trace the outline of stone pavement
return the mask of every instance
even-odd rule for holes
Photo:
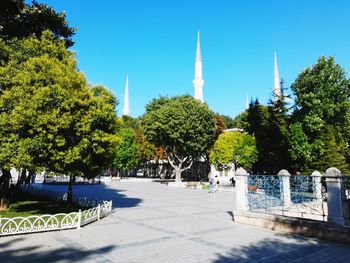
[[[350,262],[350,247],[345,245],[297,236],[286,235],[281,233],[234,223],[232,219],[232,211],[234,207],[234,194],[230,192],[222,192],[211,194],[204,190],[171,188],[159,183],[135,182],[118,183],[106,185],[74,186],[74,192],[103,199],[113,199],[114,213],[110,216],[80,229],[0,238],[0,262],[120,262],[270,262],[320,262]],[[54,190],[65,191],[66,186],[44,186]]]

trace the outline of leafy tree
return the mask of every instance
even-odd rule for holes
[[[5,40],[9,40],[15,38],[25,38],[33,35],[40,38],[43,31],[50,30],[57,39],[64,39],[66,46],[69,47],[74,44],[72,37],[75,33],[75,29],[68,26],[64,12],[57,12],[46,4],[41,4],[35,1],[33,1],[31,5],[22,0],[2,0],[0,7],[0,37]]]
[[[269,114],[268,107],[260,104],[258,100],[255,100],[255,102],[251,101],[248,111],[247,116],[247,121],[248,125],[247,127],[247,131],[250,135],[254,136],[256,140],[256,144],[259,155],[257,162],[253,165],[253,171],[259,173],[266,173],[273,169],[274,163],[271,162],[271,152],[269,146],[271,143],[271,137],[267,135],[269,127]]]
[[[141,119],[141,123],[146,137],[150,142],[165,149],[169,162],[175,170],[176,176],[176,182],[181,182],[181,173],[191,167],[193,160],[201,157],[205,155],[212,144],[215,136],[215,114],[209,109],[207,105],[199,102],[188,95],[169,98],[163,97],[154,100],[146,106],[146,112]]]
[[[121,118],[121,126],[125,128],[131,128],[135,129],[139,127],[139,120],[132,117],[131,116],[123,115]]]
[[[290,122],[290,118],[289,111],[286,100],[289,96],[285,95],[285,90],[282,80],[281,85],[281,93],[277,98],[274,94],[272,99],[271,99],[268,106],[261,105],[258,100],[251,102],[245,118],[246,120],[246,129],[250,134],[255,136],[257,146],[259,154],[259,157],[253,168],[254,172],[261,173],[268,173],[275,174],[282,169],[290,169],[291,161],[289,147],[290,147],[288,138],[288,129]]]
[[[85,178],[92,178],[100,174],[104,170],[110,166],[114,158],[114,150],[120,140],[119,136],[116,134],[119,126],[116,120],[116,115],[114,110],[117,103],[116,98],[107,89],[102,86],[97,86],[95,87],[90,87],[89,91],[92,95],[88,110],[83,118],[77,122],[77,126],[81,128],[81,133],[84,137],[84,143],[82,143],[80,151],[82,152],[79,166]]]
[[[134,131],[132,128],[122,128],[118,133],[121,139],[121,141],[116,148],[114,154],[114,160],[113,165],[119,169],[125,171],[137,165],[139,161],[139,154],[137,142]]]
[[[290,122],[289,108],[286,106],[288,105],[287,100],[291,97],[285,94],[286,89],[285,89],[283,80],[281,80],[281,91],[279,95],[273,94],[273,99],[270,100],[268,109],[269,113],[267,132],[266,136],[269,136],[270,142],[268,151],[270,151],[270,155],[273,169],[269,171],[276,173],[282,169],[286,169],[290,170],[291,160],[289,152],[288,129]]]
[[[301,123],[297,122],[292,124],[289,128],[288,137],[289,152],[292,162],[292,167],[296,170],[305,171],[310,163],[314,160],[313,150],[313,146],[308,141],[307,135],[303,131]]]
[[[0,165],[2,171],[1,182],[4,182],[0,195],[6,196],[7,182],[10,168],[36,170],[44,168],[49,171],[67,174],[71,176],[82,174],[89,177],[96,175],[98,171],[107,165],[107,161],[117,140],[115,133],[116,127],[116,116],[114,110],[116,100],[102,87],[87,88],[84,76],[76,70],[76,61],[74,55],[67,50],[63,41],[57,40],[48,32],[44,32],[40,40],[33,37],[12,42],[6,45],[1,45],[1,52],[7,59],[2,61],[0,68]]]
[[[220,170],[227,170],[233,165],[235,169],[242,167],[246,169],[251,169],[253,164],[257,161],[258,157],[258,152],[256,146],[255,140],[253,136],[239,132],[225,132],[220,135],[218,139],[215,143],[213,148],[210,154],[210,159],[211,163],[215,165],[216,168]]]
[[[237,128],[241,129],[246,130],[247,126],[248,126],[247,119],[248,112],[246,111],[245,111],[235,116],[235,117],[232,121],[231,128]]]
[[[226,127],[224,119],[221,116],[217,114],[215,115],[216,125],[216,132],[215,139],[217,139],[220,134],[223,133]]]
[[[304,147],[305,143],[303,140],[299,146],[297,140],[294,140],[294,146],[292,149],[292,155],[296,156],[297,152],[293,153],[294,150],[306,150],[301,154],[304,156],[312,156],[306,159],[299,165],[297,162],[296,166],[301,170],[320,169],[324,169],[324,165],[320,165],[328,160],[332,160],[330,152],[334,151],[342,154],[343,158],[336,158],[344,163],[338,162],[338,166],[343,168],[343,172],[348,172],[350,168],[348,156],[349,152],[350,124],[350,83],[340,65],[336,64],[333,57],[320,57],[315,65],[307,68],[300,73],[291,87],[295,95],[295,110],[293,114],[293,121],[299,125],[299,133],[303,132],[307,138],[307,144],[310,147]],[[331,149],[335,145],[339,145],[335,149]],[[307,152],[311,150],[311,153]]]
[[[220,115],[220,116],[224,121],[226,130],[227,129],[234,128],[235,126],[234,127],[234,122],[232,118],[231,117],[227,115],[222,115],[218,114],[216,115]]]

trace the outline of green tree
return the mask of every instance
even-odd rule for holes
[[[320,170],[324,169],[324,165],[320,164],[332,159],[330,155],[334,143],[339,146],[334,151],[342,154],[344,158],[337,158],[344,163],[337,162],[339,166],[343,167],[343,172],[350,172],[349,158],[350,118],[350,83],[344,71],[340,65],[336,64],[333,57],[320,57],[316,63],[312,66],[307,68],[300,73],[291,87],[295,96],[295,110],[293,114],[293,123],[299,123],[300,128],[307,138],[307,143],[309,147],[303,148],[304,142],[299,146],[297,140],[294,140],[294,149],[298,150],[305,149],[306,152],[301,154],[305,156],[311,155],[311,157],[300,163],[295,164],[301,170],[319,169]],[[307,153],[311,148],[311,154]],[[298,153],[291,153],[295,156]],[[332,162],[328,164],[331,166]]]
[[[64,12],[57,12],[46,4],[41,4],[35,1],[33,1],[31,5],[22,0],[2,0],[0,7],[0,37],[6,40],[10,40],[14,38],[25,38],[33,35],[40,38],[43,31],[50,30],[58,40],[63,38],[68,48],[74,44],[72,37],[75,33],[75,29],[68,26]]]
[[[253,136],[239,132],[225,132],[220,135],[218,139],[215,143],[213,148],[210,154],[210,161],[217,169],[222,170],[226,170],[232,167],[232,164],[235,169],[242,167],[246,169],[250,170],[258,158],[258,152],[256,146],[255,139]]]
[[[141,123],[146,137],[150,142],[165,149],[169,162],[175,170],[176,176],[176,182],[181,182],[181,173],[190,168],[194,160],[206,155],[208,150],[212,145],[214,140],[216,128],[215,114],[209,109],[207,105],[199,102],[188,95],[169,98],[163,97],[154,100],[146,106],[146,112],[141,119]]]
[[[116,115],[114,110],[117,104],[117,100],[107,89],[102,86],[95,86],[88,89],[92,95],[88,110],[80,121],[77,121],[76,125],[80,128],[79,133],[83,135],[84,139],[83,138],[80,151],[82,157],[78,166],[85,178],[92,178],[100,174],[105,169],[110,167],[114,159],[114,150],[120,141],[120,138],[117,133],[119,126],[116,120]]]
[[[117,168],[121,170],[126,171],[134,167],[138,164],[139,160],[139,151],[135,134],[134,130],[131,128],[122,128],[118,133],[121,139],[121,141],[116,148],[114,154],[114,158],[113,165]]]
[[[77,71],[75,56],[67,50],[63,41],[57,40],[50,32],[44,32],[40,39],[33,37],[26,39],[14,41],[6,45],[0,45],[1,52],[7,60],[2,60],[0,70],[0,167],[3,171],[0,182],[4,182],[0,195],[7,196],[6,192],[9,173],[10,168],[35,170],[44,169],[72,176],[80,174],[90,177],[97,174],[97,171],[105,167],[117,140],[115,133],[116,129],[115,100],[103,87],[88,88],[83,74]]]
[[[285,95],[285,89],[283,85],[283,81],[281,81],[281,93],[277,96],[273,93],[273,97],[270,101],[268,106],[261,105],[258,100],[251,102],[248,110],[247,110],[245,119],[246,123],[245,128],[249,133],[255,137],[258,151],[259,153],[259,157],[253,168],[254,172],[259,173],[266,173],[275,174],[282,169],[290,169],[291,163],[289,148],[290,147],[288,137],[288,129],[290,122],[290,118],[289,111],[286,100],[289,96]]]
[[[249,112],[245,111],[241,113],[237,115],[236,115],[232,121],[231,128],[237,128],[241,129],[246,130],[248,125],[247,121],[247,117],[248,113]]]
[[[230,116],[221,114],[216,114],[219,115],[224,121],[225,125],[225,129],[235,128],[234,127],[233,119]]]
[[[247,132],[251,135],[255,137],[257,149],[259,153],[258,161],[253,165],[253,171],[257,173],[269,173],[273,168],[275,164],[271,161],[273,156],[269,146],[272,142],[273,138],[267,135],[269,127],[269,112],[268,107],[260,104],[258,100],[255,100],[255,102],[251,101],[248,111],[247,116]]]
[[[286,169],[290,170],[291,164],[291,158],[289,152],[288,129],[290,122],[290,117],[288,105],[287,100],[291,97],[286,94],[286,90],[284,86],[284,82],[282,79],[280,84],[281,88],[281,91],[279,95],[273,94],[273,99],[270,100],[268,108],[269,115],[267,128],[266,135],[269,139],[268,150],[270,153],[272,168],[270,172],[276,173],[282,169]]]

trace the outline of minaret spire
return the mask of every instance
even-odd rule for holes
[[[129,116],[130,111],[129,104],[129,98],[128,81],[128,74],[126,77],[126,78],[125,94],[124,95],[124,102],[123,115]]]
[[[280,81],[279,77],[277,61],[277,56],[275,51],[274,53],[274,85],[273,92],[275,100],[276,100],[280,97],[281,93]]]
[[[202,62],[200,46],[200,31],[198,31],[197,42],[197,46],[195,62],[195,76],[193,81],[194,89],[194,98],[199,100],[202,102],[204,102],[203,97],[203,90],[204,81],[202,78]]]
[[[250,109],[249,108],[249,98],[247,94],[246,96],[246,110]]]

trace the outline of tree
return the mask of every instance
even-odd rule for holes
[[[129,116],[125,115],[124,114],[121,118],[121,126],[125,128],[131,128],[135,129],[139,127],[139,120]]]
[[[75,29],[68,26],[64,12],[57,12],[46,4],[41,4],[35,1],[30,4],[25,3],[23,0],[2,0],[0,7],[0,37],[6,40],[10,40],[14,38],[25,38],[33,35],[40,38],[43,31],[48,30],[52,32],[56,39],[64,39],[66,46],[69,47],[74,44],[72,37],[75,33]]]
[[[217,139],[219,135],[223,133],[226,127],[224,119],[219,115],[217,114],[215,115],[216,125],[216,129],[215,140]]]
[[[271,136],[268,136],[269,122],[269,112],[268,107],[260,104],[258,100],[255,100],[255,102],[251,101],[248,111],[247,116],[247,131],[250,135],[254,136],[256,140],[256,144],[259,154],[257,162],[253,165],[253,171],[257,173],[267,173],[272,170],[276,163],[271,162],[273,156],[269,148],[271,143]]]
[[[241,129],[246,130],[247,126],[248,126],[247,119],[248,112],[246,111],[245,111],[241,113],[237,115],[236,115],[232,121],[232,125],[231,123],[232,128],[237,128]]]
[[[292,161],[292,165],[293,169],[299,171],[303,171],[307,170],[308,165],[313,161],[315,156],[312,154],[313,150],[313,145],[309,144],[307,135],[303,131],[301,123],[297,122],[290,125],[288,133],[288,142],[289,148],[288,150]]]
[[[230,116],[226,115],[222,115],[218,114],[216,115],[220,115],[220,116],[224,121],[225,127],[226,129],[235,128],[233,120]]]
[[[134,131],[132,128],[122,128],[118,133],[121,139],[121,141],[116,148],[114,154],[114,160],[113,165],[119,169],[125,171],[137,165],[139,161],[139,155],[137,142]]]
[[[289,150],[288,129],[290,122],[290,118],[289,111],[286,100],[289,96],[285,95],[285,89],[283,85],[283,79],[281,82],[281,93],[277,96],[273,93],[273,97],[270,101],[268,106],[261,105],[258,100],[251,102],[249,108],[246,113],[245,122],[246,122],[245,127],[249,134],[254,135],[259,154],[259,157],[253,168],[254,172],[259,173],[264,173],[277,174],[282,169],[290,169],[291,163],[291,159]]]
[[[291,87],[295,96],[295,110],[293,113],[293,122],[299,125],[299,133],[303,132],[307,139],[307,144],[304,139],[299,146],[298,141],[294,140],[294,146],[291,153],[295,156],[298,153],[293,153],[294,149],[300,152],[301,149],[305,149],[304,156],[310,155],[312,156],[300,164],[302,165],[295,164],[301,170],[317,169],[321,170],[325,167],[320,164],[332,159],[329,154],[332,150],[342,154],[343,158],[337,158],[344,163],[337,163],[342,167],[344,172],[348,172],[350,169],[349,155],[350,121],[350,81],[346,78],[346,74],[340,65],[336,64],[333,57],[320,57],[315,65],[307,68],[300,73]],[[339,145],[335,149],[331,149],[335,145]],[[309,144],[309,147],[302,147]],[[311,150],[311,154],[307,152]]]
[[[255,139],[253,136],[239,132],[225,132],[220,135],[218,139],[215,143],[213,148],[210,154],[210,161],[217,169],[221,170],[225,170],[229,169],[233,165],[235,169],[242,167],[246,169],[251,169],[253,164],[257,161],[258,157],[258,152],[256,146]]]
[[[156,145],[165,149],[170,164],[175,170],[176,178],[176,182],[181,182],[181,173],[191,167],[194,159],[197,159],[205,155],[212,144],[215,136],[216,127],[215,114],[209,109],[207,105],[200,102],[187,95],[170,98],[162,97],[158,99],[154,99],[151,103],[146,106],[146,112],[141,119],[141,123],[147,140]]]
[[[116,115],[114,110],[117,104],[116,98],[107,89],[102,86],[97,86],[93,87],[89,87],[88,90],[92,95],[88,110],[83,118],[77,121],[77,127],[81,128],[78,132],[83,135],[84,139],[80,149],[81,155],[80,163],[78,166],[85,178],[93,178],[100,174],[104,170],[110,167],[114,158],[114,151],[120,140],[120,138],[117,133],[119,126],[116,120]]]
[[[2,173],[0,180],[2,182],[0,196],[5,197],[7,192],[10,168],[36,170],[45,168],[46,170],[69,175],[72,177],[78,174],[90,177],[95,176],[106,164],[117,140],[115,133],[116,129],[116,116],[114,110],[116,99],[102,87],[88,88],[83,74],[77,71],[75,56],[67,50],[63,41],[56,40],[52,33],[45,31],[40,39],[33,37],[26,39],[13,41],[6,45],[0,45],[1,51],[5,58],[0,66],[0,166]]]
[[[290,146],[288,143],[288,128],[290,124],[290,117],[287,99],[290,99],[290,95],[286,95],[286,90],[284,86],[283,78],[280,83],[281,90],[279,95],[274,94],[272,99],[270,100],[268,108],[269,115],[268,122],[268,126],[266,132],[266,136],[270,137],[269,139],[270,143],[268,144],[270,153],[271,160],[273,169],[269,171],[275,173],[282,169],[286,169],[290,170],[291,162],[291,158],[288,150]]]

